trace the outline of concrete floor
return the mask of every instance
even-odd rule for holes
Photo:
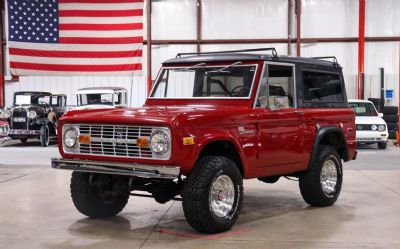
[[[365,146],[359,149],[359,160],[345,164],[344,184],[341,196],[335,206],[324,208],[312,208],[306,205],[300,195],[297,182],[282,179],[278,183],[270,185],[254,180],[245,181],[245,192],[243,209],[237,223],[232,230],[234,234],[223,234],[216,237],[208,237],[194,232],[185,221],[180,202],[172,201],[163,206],[148,198],[133,197],[118,217],[102,220],[94,220],[86,218],[75,209],[70,198],[69,190],[70,172],[50,169],[50,158],[58,156],[58,151],[56,145],[46,148],[41,148],[37,142],[29,142],[24,145],[11,141],[0,147],[0,248],[80,248],[209,248],[244,248],[248,249],[259,248],[400,248],[400,147],[389,146],[385,151],[375,149],[375,146]],[[175,235],[167,233],[183,233],[188,236]]]

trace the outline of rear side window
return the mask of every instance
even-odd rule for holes
[[[313,72],[303,71],[303,92],[304,102],[323,102],[328,103],[339,102],[343,102],[344,98],[342,86],[339,74],[333,74],[318,72]]]

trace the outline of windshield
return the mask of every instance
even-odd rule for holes
[[[15,105],[44,105],[42,106],[50,105],[51,103],[51,97],[50,95],[40,94],[27,93],[25,94],[19,94],[15,95],[14,104]]]
[[[351,106],[349,107],[353,108],[354,111],[356,116],[378,116],[378,114],[373,104],[368,102],[353,102],[348,104]]]
[[[253,82],[256,69],[256,65],[236,65],[241,62],[238,62],[231,65],[225,66],[205,67],[204,63],[186,68],[163,68],[151,95],[152,98],[248,98],[250,93]]]
[[[78,106],[87,105],[122,105],[126,103],[127,99],[127,93],[123,92],[119,92],[115,93],[103,93],[83,94],[78,94],[77,96]]]

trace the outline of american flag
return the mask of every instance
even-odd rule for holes
[[[80,75],[140,75],[142,67],[143,25],[143,0],[7,0],[8,20],[8,42],[10,61],[10,70],[13,75],[35,75],[50,76],[57,75],[61,76]]]

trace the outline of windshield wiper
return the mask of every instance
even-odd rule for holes
[[[188,71],[192,69],[198,68],[199,67],[204,66],[207,64],[203,62],[204,63],[195,64],[197,65],[190,66],[186,68],[180,68],[174,70],[181,71]]]
[[[227,69],[233,67],[233,66],[242,64],[242,62],[240,61],[238,61],[234,63],[225,67],[220,69],[221,70],[210,71],[206,73],[230,73],[230,71],[224,71]]]

